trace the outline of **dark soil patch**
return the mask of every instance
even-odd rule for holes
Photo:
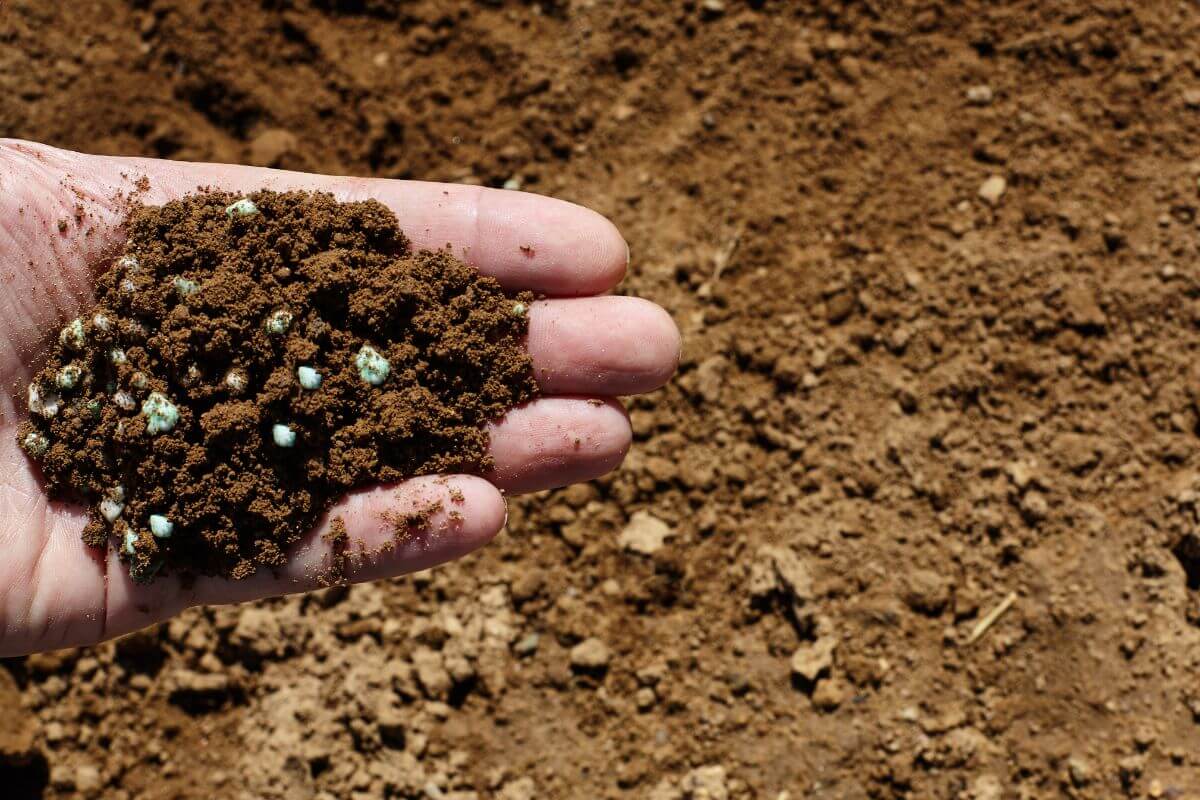
[[[213,192],[131,212],[127,250],[99,280],[96,306],[63,329],[50,359],[29,388],[32,417],[18,435],[27,452],[39,460],[50,494],[82,496],[92,509],[84,540],[101,548],[113,537],[136,578],[148,580],[164,566],[238,578],[285,563],[287,551],[340,495],[357,486],[446,471],[477,471],[488,467],[485,423],[537,392],[529,359],[523,348],[529,296],[514,298],[446,252],[412,252],[392,213],[378,202],[340,203],[327,194],[259,192],[247,198]]]

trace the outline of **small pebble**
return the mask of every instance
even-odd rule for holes
[[[194,281],[181,277],[176,277],[173,282],[174,289],[180,297],[186,297],[196,293],[199,289],[198,284]]]
[[[517,655],[526,656],[533,654],[538,648],[540,637],[538,633],[534,632],[528,634],[519,640],[513,647],[514,651]]]
[[[61,368],[56,377],[56,383],[60,389],[68,390],[76,387],[81,379],[83,372],[79,366],[72,364],[68,364]]]
[[[123,549],[126,554],[133,556],[136,550],[137,536],[132,530],[127,530],[124,535],[123,540]]]
[[[245,375],[236,370],[230,370],[226,375],[224,383],[231,389],[236,392],[242,392],[246,387],[247,381]]]
[[[268,319],[266,325],[267,331],[272,334],[279,335],[285,333],[290,326],[293,319],[292,314],[285,310],[280,310],[273,313]]]
[[[101,313],[97,313],[93,317],[92,321],[95,328],[103,332],[108,332],[111,328],[111,321],[109,317]]]
[[[174,525],[166,516],[154,514],[149,516],[149,526],[153,535],[157,538],[163,539],[168,538],[173,534]]]
[[[297,435],[289,426],[282,424],[275,424],[272,429],[272,433],[273,439],[276,445],[282,448],[289,448],[293,447],[296,441]]]
[[[250,216],[260,213],[257,205],[251,200],[247,198],[243,198],[225,208],[226,215],[230,218],[237,216]]]
[[[977,85],[969,88],[966,94],[968,101],[975,105],[986,105],[992,102],[994,95],[993,91],[989,85]]]
[[[297,369],[297,374],[300,385],[305,389],[310,391],[318,389],[322,382],[322,376],[318,371],[308,366],[302,366]]]
[[[172,430],[178,421],[179,415],[177,407],[165,396],[158,392],[152,392],[142,405],[142,414],[148,418],[146,429],[149,434],[153,435]]]
[[[126,278],[121,281],[119,285],[121,291],[128,293],[134,292],[136,288],[134,284],[130,279]]]
[[[611,656],[610,651],[603,641],[593,637],[581,642],[571,649],[569,656],[571,665],[579,669],[592,670],[604,669],[608,666]]]
[[[124,351],[120,348],[115,348],[110,351],[109,356],[111,362],[115,365],[119,365],[127,363],[127,357]]]
[[[139,371],[132,374],[130,381],[132,386],[136,389],[142,389],[146,388],[148,384],[148,380],[142,372]]]
[[[121,515],[124,509],[123,496],[123,492],[121,497],[108,497],[101,501],[99,508],[101,515],[110,523],[115,522]]]
[[[978,197],[990,205],[996,205],[1004,194],[1007,187],[1007,182],[1002,176],[994,175],[986,179],[981,185],[978,191]]]
[[[133,396],[123,390],[113,393],[113,400],[116,405],[123,410],[128,411],[132,411],[136,406],[136,402]]]
[[[86,342],[86,337],[83,324],[81,319],[77,318],[64,327],[60,333],[60,342],[65,346],[75,350],[79,350],[83,348]]]
[[[43,394],[37,385],[31,384],[28,390],[28,408],[30,412],[47,418],[55,416],[59,411],[60,396],[55,393],[49,393]]]
[[[369,345],[364,344],[355,358],[355,365],[363,381],[373,386],[379,386],[385,381],[390,373],[390,363],[379,352]]]
[[[526,313],[527,309],[526,305],[520,302],[516,302],[513,306],[512,310],[514,314],[518,316],[522,316]]]
[[[35,432],[30,432],[24,438],[22,442],[24,449],[31,455],[35,457],[41,457],[48,450],[49,442],[42,434]]]
[[[132,271],[139,269],[140,265],[138,260],[135,256],[127,255],[121,257],[116,263],[117,267]]]

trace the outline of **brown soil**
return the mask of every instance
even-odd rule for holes
[[[329,194],[257,192],[246,198],[214,192],[130,212],[126,250],[99,277],[95,305],[62,330],[49,361],[28,387],[31,419],[19,429],[17,440],[40,465],[50,495],[81,495],[91,508],[83,539],[92,547],[107,547],[111,538],[136,580],[150,581],[164,568],[241,578],[285,564],[288,552],[342,493],[359,486],[442,472],[478,472],[491,467],[484,424],[537,393],[530,359],[523,349],[530,295],[509,299],[494,279],[482,277],[447,252],[411,252],[392,212],[378,202],[339,203]]]
[[[321,1],[219,4],[172,0],[55,4],[13,0],[0,32],[0,131],[82,149],[283,165],[320,171],[520,185],[597,207],[622,226],[635,255],[626,290],[665,303],[685,331],[682,378],[632,408],[637,445],[625,468],[609,479],[515,502],[507,536],[463,562],[400,581],[238,608],[194,610],[157,630],[92,650],[11,661],[42,759],[11,769],[52,796],[182,797],[725,798],[1182,798],[1200,795],[1200,547],[1197,543],[1200,302],[1197,225],[1200,136],[1200,12],[1190,5],[1120,1],[909,3]],[[976,638],[977,626],[1013,592],[1012,605]]]

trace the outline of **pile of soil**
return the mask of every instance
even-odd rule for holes
[[[490,466],[485,423],[537,393],[530,360],[523,347],[530,295],[514,298],[445,251],[412,252],[391,211],[376,201],[340,203],[329,194],[261,192],[244,197],[212,192],[131,211],[125,251],[99,279],[96,305],[61,331],[54,352],[28,388],[31,419],[18,431],[20,445],[39,461],[50,495],[82,495],[92,510],[83,540],[100,548],[114,537],[135,579],[150,580],[164,566],[239,579],[286,561],[287,551],[337,498],[353,487],[438,472],[479,471]]]
[[[1112,0],[914,2],[646,0],[637,3],[315,0],[237,5],[235,15],[190,0],[72,3],[9,0],[0,23],[0,131],[78,149],[525,188],[585,204],[614,219],[634,254],[624,291],[661,302],[681,325],[685,350],[678,381],[631,406],[635,445],[620,472],[601,481],[512,501],[508,532],[469,558],[408,579],[235,608],[198,609],[122,643],[10,662],[44,762],[13,767],[50,797],[203,798],[241,792],[256,798],[783,800],[1186,798],[1200,796],[1200,548],[1200,406],[1200,195],[1200,11],[1195,5]]]

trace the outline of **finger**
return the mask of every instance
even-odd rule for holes
[[[541,389],[547,394],[628,395],[651,391],[665,384],[677,367],[680,351],[680,335],[669,315],[657,305],[638,298],[607,296],[538,302],[531,307],[527,345]]]
[[[63,196],[44,221],[47,243],[56,239],[58,221],[74,217],[73,204],[85,203],[81,218],[108,238],[121,236],[117,227],[124,209],[117,194],[131,195],[146,203],[159,204],[207,187],[245,194],[260,189],[329,191],[342,200],[378,199],[396,212],[401,227],[418,249],[437,249],[450,244],[458,256],[510,289],[526,289],[550,295],[588,295],[608,291],[622,279],[628,260],[628,247],[612,223],[593,211],[568,202],[532,194],[464,185],[314,175],[252,167],[82,155],[24,142],[0,139],[0,156],[19,148],[26,170],[59,177],[43,188]],[[21,178],[20,165],[0,175],[0,183],[19,183]],[[95,252],[98,239],[88,240],[79,232],[80,253]]]
[[[503,526],[506,516],[504,501],[498,490],[486,481],[474,476],[427,476],[387,487],[377,487],[350,493],[328,513],[322,523],[293,548],[286,566],[276,571],[262,569],[246,580],[234,581],[218,578],[200,578],[186,589],[171,575],[147,585],[134,583],[113,553],[109,565],[109,636],[137,629],[192,605],[233,603],[305,591],[336,583],[357,583],[406,574],[461,557],[490,541]],[[344,521],[346,536],[344,542],[331,541],[328,535],[335,519]]]
[[[628,418],[620,404],[611,400],[591,400],[557,397],[539,399],[510,411],[499,421],[489,426],[491,452],[496,464],[487,477],[503,490],[516,493],[536,491],[593,479],[612,471],[622,462],[630,446],[632,435]]]

